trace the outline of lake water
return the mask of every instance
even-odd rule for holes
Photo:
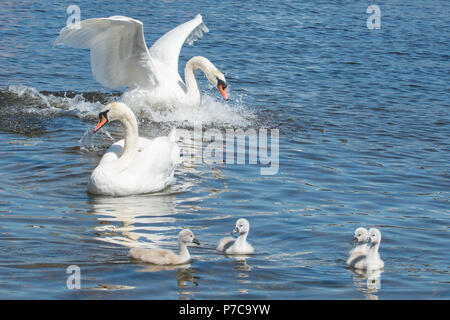
[[[227,77],[231,100],[225,103],[201,72],[197,72],[203,101],[199,110],[155,110],[145,107],[134,109],[140,121],[140,135],[151,138],[167,133],[172,125],[192,133],[196,123],[224,132],[228,129],[279,129],[279,167],[275,175],[261,175],[262,164],[241,164],[186,162],[177,168],[173,186],[157,194],[117,198],[91,196],[86,193],[88,177],[109,145],[123,136],[123,128],[113,123],[93,137],[91,132],[103,103],[119,98],[124,89],[110,90],[97,83],[90,72],[89,51],[51,45],[68,18],[66,9],[72,2],[0,1],[0,298],[89,299],[450,299],[450,208],[449,7],[447,1],[271,1],[154,1],[92,4],[88,1],[77,1],[83,19],[123,14],[143,21],[147,46],[167,31],[201,13],[210,32],[192,46],[185,45],[181,52],[179,66],[182,75],[186,61],[195,54],[208,57]],[[157,267],[128,260],[128,249],[133,246],[175,248],[180,229],[191,228],[202,245],[191,247],[192,263],[179,267]],[[382,235],[380,253],[385,263],[384,271],[374,274],[358,274],[345,266],[354,230],[360,226],[380,228]],[[227,257],[214,251],[218,240],[232,231],[237,218],[246,217],[251,223],[249,238],[257,253],[248,257]],[[368,29],[366,8],[377,3],[381,10],[381,29]],[[69,290],[66,284],[70,264],[81,268],[81,289]]]

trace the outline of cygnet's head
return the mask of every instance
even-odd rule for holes
[[[95,133],[101,128],[109,122],[121,119],[125,113],[128,113],[132,111],[123,103],[119,102],[113,102],[108,104],[103,107],[99,114],[99,120],[96,127],[95,126],[94,133]]]
[[[381,233],[378,229],[374,228],[371,228],[369,231],[369,236],[371,245],[379,244],[381,241]]]
[[[369,233],[367,229],[362,227],[360,227],[355,230],[353,242],[362,243],[370,242],[369,241]]]
[[[248,233],[249,231],[249,223],[247,219],[242,218],[238,220],[237,219],[236,225],[232,233],[233,234],[237,233],[242,234]]]
[[[181,242],[187,244],[194,243],[198,245],[201,243],[197,240],[197,238],[196,240],[192,231],[188,229],[183,229],[179,234],[179,242]]]

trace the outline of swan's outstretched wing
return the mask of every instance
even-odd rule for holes
[[[192,45],[194,41],[202,37],[204,32],[210,32],[203,22],[202,17],[199,13],[195,18],[178,26],[165,34],[153,44],[149,51],[152,59],[156,59],[166,65],[169,69],[171,73],[178,74],[178,60],[181,48],[186,41],[190,45]]]
[[[126,17],[120,16],[114,16],[107,18],[97,18],[80,21],[80,28],[70,27],[66,27],[61,30],[59,35],[54,44],[57,45],[66,45],[77,48],[89,48],[91,51],[91,66],[93,75],[98,82],[107,87],[112,88],[123,86],[131,87],[136,86],[143,86],[147,87],[155,85],[157,81],[155,70],[144,39],[143,29],[143,25],[141,21]]]

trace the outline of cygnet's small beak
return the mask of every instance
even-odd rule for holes
[[[358,238],[354,237],[351,242],[351,243],[353,247],[357,241],[357,239]]]
[[[97,124],[95,128],[94,129],[94,133],[95,133],[101,128],[108,122],[108,120],[103,114],[102,116],[101,114],[100,119]]]
[[[218,88],[224,99],[228,101],[229,100],[228,95],[222,83],[221,82],[218,86]]]
[[[200,243],[195,237],[192,242],[195,244],[200,245]]]
[[[235,228],[234,229],[231,234],[233,235],[237,233],[239,233],[239,228],[237,227]]]

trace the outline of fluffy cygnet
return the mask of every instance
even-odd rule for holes
[[[378,252],[381,241],[381,232],[375,228],[370,228],[369,233],[370,245],[366,255],[354,263],[353,268],[361,269],[369,271],[376,270],[384,268],[384,262],[381,260],[379,252]]]
[[[188,229],[180,231],[178,239],[179,253],[177,254],[170,250],[160,249],[159,248],[153,249],[133,248],[129,251],[129,255],[133,258],[141,261],[158,265],[177,265],[186,263],[190,261],[190,255],[186,246],[191,243],[200,244],[198,240],[194,238],[194,235],[192,231]]]
[[[239,233],[238,239],[231,237],[225,237],[220,240],[216,250],[220,252],[224,252],[226,254],[252,254],[254,251],[253,247],[246,241],[249,231],[249,224],[248,220],[242,218],[236,221],[236,225],[232,233],[232,234]]]
[[[366,256],[369,248],[368,241],[369,243],[369,233],[367,229],[362,227],[360,227],[355,230],[354,237],[352,243],[357,242],[357,243],[356,247],[352,249],[349,253],[349,256],[346,263],[350,266],[353,266],[354,264],[365,256]]]

